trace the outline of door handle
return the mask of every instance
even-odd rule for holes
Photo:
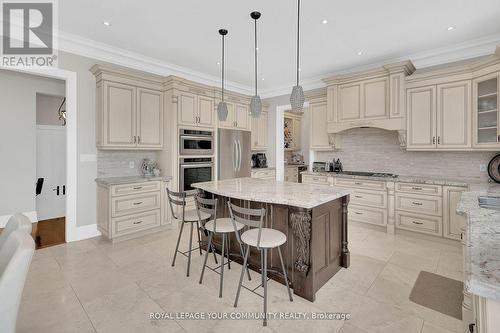
[[[59,196],[60,194],[60,186],[58,186],[55,188],[51,190],[56,191],[56,195]]]
[[[66,188],[64,184],[63,186],[63,189],[62,190],[64,196],[66,193]]]
[[[238,148],[238,173],[241,169],[242,155],[241,144],[240,140],[237,140]]]
[[[233,169],[235,173],[237,170],[237,158],[236,145],[236,141],[237,140],[233,141],[233,145],[232,150],[233,156],[232,160],[233,164]]]

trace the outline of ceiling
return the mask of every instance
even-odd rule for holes
[[[263,14],[258,23],[259,39],[259,77],[259,88],[263,91],[276,91],[280,88],[291,89],[295,79],[296,1],[290,0],[238,0],[185,0],[181,1],[163,0],[138,1],[132,0],[59,0],[60,30],[66,33],[122,49],[154,59],[161,63],[178,66],[205,75],[216,82],[220,76],[220,43],[219,28],[229,29],[226,47],[226,79],[251,91],[253,84],[253,23],[249,15],[251,11],[258,10]],[[301,36],[301,75],[304,82],[313,81],[327,74],[341,71],[354,67],[407,57],[437,49],[464,47],[471,41],[489,37],[488,41],[500,42],[500,0],[350,0],[308,0],[302,1]],[[103,21],[109,21],[112,25],[104,26]],[[328,24],[321,23],[326,19]]]

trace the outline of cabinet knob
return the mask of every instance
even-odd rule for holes
[[[440,144],[440,136],[438,136],[438,140],[437,143]]]
[[[436,140],[435,135],[432,140],[432,144],[435,144],[436,142]]]

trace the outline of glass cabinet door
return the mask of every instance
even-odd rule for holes
[[[499,98],[498,93],[499,89],[498,75],[476,80],[476,91],[475,108],[476,112],[475,116],[476,144],[479,146],[494,146],[498,144],[499,140],[499,126],[498,117],[499,119],[498,104]]]

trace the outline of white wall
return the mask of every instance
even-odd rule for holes
[[[65,95],[65,85],[63,81],[3,70],[0,70],[0,154],[1,158],[0,169],[0,216],[9,215],[15,212],[31,212],[36,210],[35,199],[36,167],[36,94],[41,93],[55,95]]]
[[[269,105],[268,112],[269,116],[268,131],[268,148],[266,152],[267,161],[269,166],[276,166],[275,156],[276,150],[276,143],[275,139],[276,135],[276,107],[282,105],[286,105],[290,104],[289,95],[284,95],[266,99],[264,99],[263,102]]]
[[[63,101],[64,97],[62,96],[49,95],[37,93],[36,100],[36,125],[47,125],[62,126],[63,122],[59,120],[59,116],[58,111],[60,106]]]

